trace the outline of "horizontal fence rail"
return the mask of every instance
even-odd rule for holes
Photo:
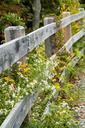
[[[62,52],[64,49],[65,47],[68,52],[72,47],[73,45],[74,44],[80,39],[84,36],[85,36],[85,29],[83,29],[81,30],[70,38],[59,51]]]
[[[26,35],[27,36],[20,37],[4,44],[0,46],[0,72],[1,72],[13,65],[15,63],[23,57],[29,52],[33,50],[35,48],[41,43],[51,36],[55,34],[57,32],[62,28],[66,27],[67,26],[73,22],[79,20],[84,17],[85,17],[85,11],[83,11],[77,14],[72,15],[62,19],[57,25],[56,22],[51,23],[32,32]],[[32,107],[34,103],[37,99],[37,98],[41,91],[40,89],[38,90],[37,88],[37,91],[32,94],[29,95],[24,98],[23,100],[16,104],[12,111],[9,114],[5,120],[0,127],[1,128],[20,128],[21,125],[26,116]],[[76,42],[85,35],[85,29],[82,29],[76,34],[71,37],[60,50],[62,51],[65,47],[66,48],[68,52],[69,51],[75,42]],[[51,61],[51,63],[56,60],[56,54],[55,54],[49,58]],[[78,62],[80,58],[76,58],[76,62],[75,59],[73,61],[74,67],[77,62]],[[61,76],[60,82],[61,80],[62,82],[62,77],[64,73],[65,75],[65,71],[64,71]],[[82,52],[84,51],[83,49]],[[55,68],[55,65],[54,66]]]
[[[39,94],[39,90],[38,92],[36,92],[33,94],[26,96],[23,100],[16,104],[16,105],[7,117],[5,121],[5,123],[4,121],[0,128],[19,128],[21,125],[26,116],[30,110],[37,98]]]
[[[1,72],[11,66],[19,60],[24,56],[30,51],[33,49],[46,39],[50,36],[54,34],[56,31],[56,23],[51,23],[53,24],[46,25],[46,26],[39,29],[23,37],[18,38],[2,45],[0,47],[0,72]]]
[[[74,14],[67,17],[63,18],[59,24],[60,24],[60,28],[66,27],[67,26],[73,22],[77,21],[84,17],[85,17],[85,11],[83,11],[77,14]]]
[[[0,46],[0,72],[1,72],[13,65],[15,63],[28,53],[28,52],[33,50],[35,48],[42,42],[48,38],[50,36],[54,34],[60,29],[64,27],[65,27],[71,23],[80,19],[81,18],[85,17],[85,11],[82,12],[78,14],[75,14],[71,16],[69,16],[61,20],[61,21],[58,25],[58,27],[55,22],[47,25],[33,32],[28,34],[25,36],[18,38],[7,43]]]
[[[76,34],[69,39],[65,45],[65,48],[68,50],[70,50],[73,44],[83,37],[85,34],[85,30],[83,29],[81,30]]]
[[[65,68],[60,77],[59,82],[62,82],[60,83],[64,84],[65,79],[63,79],[68,77],[69,78],[70,77],[70,73],[69,73],[67,68]],[[75,68],[75,66],[81,58],[83,56],[77,57],[78,56],[75,57],[71,60],[72,61],[67,64],[70,65],[71,64],[73,68],[74,66]],[[59,93],[55,88],[53,91],[53,97],[56,98],[57,98]],[[49,102],[50,101],[52,100],[52,96],[49,97],[49,101],[47,103],[47,104],[42,115],[44,115],[45,111],[46,111],[48,106],[49,106]],[[83,55],[84,55],[85,49],[83,48],[80,53]],[[56,56],[53,56],[52,60],[55,60],[56,58]]]

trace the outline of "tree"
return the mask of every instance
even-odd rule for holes
[[[81,5],[82,4],[85,4],[85,0],[80,0]]]
[[[34,0],[33,3],[33,13],[34,11],[33,18],[33,30],[37,29],[38,28],[39,28],[40,17],[41,7],[41,1],[39,0]]]
[[[60,3],[61,0],[41,0],[42,8],[41,12],[42,10],[42,16],[43,14],[46,15],[59,15],[60,13],[60,5],[61,1]]]
[[[32,19],[33,29],[37,29],[39,26],[40,21],[42,18],[42,16],[50,15],[48,16],[53,15],[59,15],[60,13],[60,0],[21,0],[21,3],[26,7],[29,12],[30,10],[31,15],[32,13],[32,17],[31,21]]]

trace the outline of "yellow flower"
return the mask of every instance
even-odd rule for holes
[[[71,96],[69,100],[70,101],[74,101],[74,100]]]
[[[24,69],[24,68],[28,67],[28,64],[24,63],[20,63],[22,64],[19,64],[18,68],[20,69]]]
[[[9,82],[15,84],[15,81],[9,76],[5,77],[4,78],[4,79],[8,84]]]
[[[24,74],[25,73],[28,73],[30,70],[30,68],[27,68],[23,69]]]
[[[62,90],[61,89],[59,82],[58,84],[57,82],[55,86],[58,91]]]
[[[28,73],[30,70],[30,65],[26,64],[27,63],[23,63],[18,66],[20,72],[22,72],[24,74]]]

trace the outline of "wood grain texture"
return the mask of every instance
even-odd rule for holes
[[[62,73],[60,79],[59,80],[63,85],[64,81],[64,77],[68,77],[68,79],[70,75],[67,71],[67,67]],[[79,57],[75,56],[69,63],[67,66],[71,64],[74,68],[77,63],[78,63],[81,58],[82,57]],[[57,98],[59,94],[59,90],[58,92],[55,88],[53,91],[53,97],[57,99]],[[57,59],[57,58],[56,54],[55,54],[49,59],[53,62],[58,60]],[[49,107],[49,102],[50,101],[52,97],[49,97],[49,100],[46,105],[46,106],[42,115],[44,115],[45,111],[46,112],[48,105]],[[81,54],[85,54],[85,49],[84,47],[81,51]],[[56,66],[55,64],[54,67],[59,65],[57,63],[57,62],[56,61]],[[51,78],[52,80],[53,75]]]
[[[9,114],[0,127],[1,128],[20,128],[20,127],[26,116],[32,107],[34,103],[37,99],[38,96],[42,90],[43,89],[37,89],[37,91],[32,94],[25,97],[22,101],[18,102]],[[48,67],[49,60],[50,60],[52,64],[55,60],[56,62],[56,55],[53,55],[52,57],[47,60],[46,64]]]
[[[55,34],[51,36],[45,40],[45,52],[47,56],[47,57],[51,57],[56,51],[55,38]],[[46,17],[44,20],[44,26],[45,26],[55,21],[55,18],[53,17]]]
[[[8,27],[4,30],[5,42],[7,42],[22,36],[25,36],[25,28],[22,26],[11,26],[9,27]]]
[[[81,30],[70,38],[59,51],[60,52],[61,52],[66,49],[68,52],[69,52],[73,45],[74,44],[85,35],[85,29],[83,29]]]
[[[60,29],[62,27],[63,28],[72,23],[72,22],[79,21],[77,20],[81,19],[85,17],[85,11],[83,11],[77,14],[74,14],[65,18],[61,19],[60,24],[59,22],[60,25]]]
[[[69,39],[69,37],[70,39],[72,35],[71,24],[70,24],[64,28],[63,31],[64,39],[64,43],[68,41]],[[63,18],[64,18],[71,15],[70,12],[63,12]]]
[[[74,21],[78,20],[83,17],[85,16],[85,11],[82,12],[78,14],[75,14],[71,16],[69,16],[61,20],[61,21],[57,26],[55,22],[47,25],[38,29],[37,30],[30,33],[25,36],[18,38],[0,46],[0,72],[1,72],[10,67],[19,60],[23,57],[29,52],[31,51],[38,46],[38,45],[49,37],[56,33],[57,31],[63,27],[67,26],[69,24]]]
[[[83,29],[81,30],[76,34],[69,39],[66,43],[65,45],[64,45],[68,52],[70,50],[74,43],[78,41],[80,39],[85,35],[85,30]]]
[[[29,52],[31,51],[50,36],[51,36],[56,33],[59,29],[68,25],[74,21],[79,20],[79,19],[84,17],[85,16],[85,12],[81,12],[81,13],[70,16],[63,19],[62,20],[57,27],[55,22],[45,26],[25,36],[18,38],[0,46],[0,72],[1,72],[11,66],[24,56]],[[37,99],[39,92],[37,92],[33,94],[25,97],[21,102],[17,103],[17,104],[10,113],[6,119],[0,127],[1,128],[19,128],[27,114],[31,108],[36,99]],[[81,31],[72,37],[70,39],[65,45],[68,49],[73,45],[73,42],[75,42],[80,39],[83,35],[85,35],[84,29],[81,30]],[[73,60],[74,64],[73,62],[74,66],[78,60],[80,59],[76,58]],[[68,42],[71,42],[69,48]],[[51,59],[55,59],[55,57]]]
[[[51,23],[53,24],[50,24],[46,26],[36,30],[36,31],[33,32],[28,34],[28,35],[21,37],[6,43],[0,46],[0,72],[1,72],[6,69],[13,65],[15,63],[19,60],[29,52],[33,50],[36,47],[42,42],[50,36],[54,34],[56,31],[56,23]]]
[[[22,26],[11,26],[9,27],[8,27],[4,30],[5,42],[7,42],[20,37],[25,36],[25,28]],[[26,63],[26,56],[21,59],[19,60],[23,63]]]
[[[37,98],[39,94],[39,91],[38,91],[33,94],[26,96],[23,100],[16,104],[16,105],[13,109],[9,114],[5,120],[0,127],[1,128],[20,128],[21,125],[26,116],[30,110]]]

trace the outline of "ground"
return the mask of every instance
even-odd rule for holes
[[[77,71],[76,77],[78,78],[77,85],[78,86],[79,86],[80,91],[79,100],[78,107],[79,107],[78,111],[79,115],[80,127],[81,128],[85,128],[85,59],[81,60],[79,65],[78,72]]]

